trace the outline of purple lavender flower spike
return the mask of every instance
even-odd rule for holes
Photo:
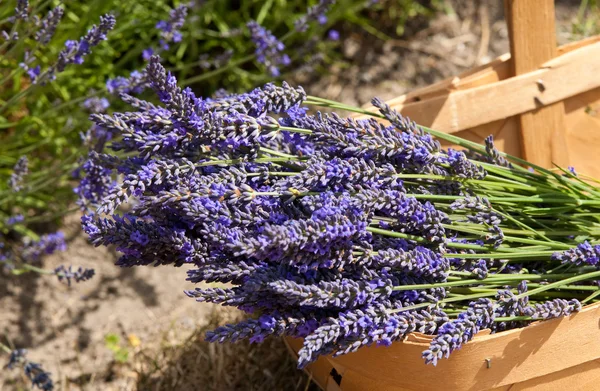
[[[20,254],[22,259],[26,262],[31,263],[38,263],[43,255],[49,255],[59,251],[66,251],[67,246],[64,235],[61,231],[54,233],[41,236],[39,240],[35,241],[27,239]]]
[[[486,151],[489,156],[490,162],[497,165],[510,168],[512,167],[512,164],[505,158],[501,155],[494,145],[493,138],[492,134],[491,136],[486,137],[485,140]]]
[[[378,344],[386,346],[414,331],[433,333],[437,329],[437,325],[449,320],[443,313],[433,315],[425,311],[413,313],[409,312],[405,313],[389,314],[385,306],[381,304],[375,304],[363,309],[359,309],[342,312],[336,317],[331,317],[306,338],[303,346],[299,353],[299,368],[304,367],[321,355],[333,353],[337,355],[350,353],[365,345]]]
[[[580,302],[576,299],[567,300],[563,299],[555,299],[550,301],[527,307],[524,311],[524,315],[530,316],[535,320],[546,320],[559,317],[567,316],[573,313],[581,310],[582,306]]]
[[[256,21],[250,21],[247,24],[252,40],[256,46],[255,53],[258,61],[266,66],[271,75],[275,77],[280,75],[279,67],[289,65],[291,61],[287,54],[282,53],[285,48],[284,44],[277,39],[270,31],[261,26]]]
[[[124,77],[120,76],[113,79],[107,80],[106,84],[106,88],[109,93],[114,95],[129,94],[138,94],[142,93],[145,89],[149,87],[145,72],[135,71],[130,73],[129,77]]]
[[[268,82],[262,87],[257,88],[248,93],[234,95],[230,95],[207,102],[210,109],[226,112],[236,112],[246,114],[255,117],[259,117],[263,114],[269,113],[278,114],[299,106],[306,98],[306,93],[302,87],[293,88],[285,80],[280,87]]]
[[[109,101],[105,98],[93,97],[85,100],[82,106],[90,113],[103,113],[107,110],[110,105]]]
[[[400,271],[404,274],[416,277],[432,277],[438,279],[445,279],[450,266],[447,258],[442,257],[440,254],[421,246],[418,246],[408,252],[401,249],[392,249],[378,250],[376,255],[369,255],[361,259],[360,262],[366,264],[376,269],[383,268],[387,268],[392,271]]]
[[[9,362],[7,366],[8,369],[12,369],[17,366],[22,366],[25,374],[32,383],[32,387],[36,387],[44,391],[51,391],[55,388],[49,372],[44,371],[40,364],[29,361],[26,357],[27,351],[24,349],[17,349],[10,352]]]
[[[413,197],[408,197],[404,193],[394,190],[386,190],[384,191],[367,191],[357,196],[363,199],[372,206],[374,212],[379,216],[390,218],[389,226],[403,232],[422,235],[427,241],[435,243],[444,243],[446,234],[443,225],[448,220],[448,216],[444,213],[438,210],[429,202],[422,203]]]
[[[472,270],[471,271],[475,276],[477,279],[481,279],[482,280],[488,277],[489,270],[488,266],[488,262],[484,259],[479,259],[475,264]]]
[[[116,263],[123,267],[128,267],[140,265],[150,265],[171,264],[178,266],[188,263],[199,264],[206,262],[207,254],[206,246],[198,239],[186,237],[184,229],[173,227],[169,228],[157,226],[148,221],[131,216],[120,217],[116,215],[111,219],[89,215],[82,217],[82,227],[94,245],[116,245],[118,251],[125,255]],[[140,244],[140,237],[144,238]],[[147,243],[145,237],[150,239]]]
[[[527,314],[529,303],[529,297],[527,296],[519,298],[511,291],[507,289],[497,291],[495,310],[494,308],[495,317],[503,317],[526,316]],[[521,327],[526,324],[526,322],[520,321],[512,321],[508,322],[495,322],[493,328],[495,332]],[[527,292],[527,283],[524,281],[517,286],[517,292],[519,295]]]
[[[169,50],[169,43],[173,42],[176,43],[181,41],[182,37],[180,30],[184,25],[188,10],[187,5],[180,5],[180,6],[170,11],[168,20],[161,20],[156,25],[157,29],[161,30],[161,46],[163,50]]]
[[[113,181],[111,177],[112,171],[101,164],[98,153],[91,152],[88,158],[82,166],[82,170],[85,175],[80,181],[78,186],[73,190],[78,196],[77,204],[84,210],[90,207],[99,205],[103,198],[110,190],[113,186]]]
[[[502,216],[492,210],[492,204],[484,197],[475,197],[467,196],[457,200],[450,205],[450,208],[456,211],[461,210],[466,210],[475,211],[475,214],[467,214],[467,220],[472,223],[482,224],[492,227],[497,226],[502,223]],[[496,229],[494,230],[490,230],[490,234],[494,235],[500,239],[504,238],[502,233]]]
[[[47,45],[50,41],[54,34],[62,18],[64,13],[64,9],[60,7],[56,7],[48,12],[41,22],[41,27],[35,34],[36,41],[43,45]]]
[[[346,190],[351,191],[358,191],[363,188],[369,188],[385,180],[396,173],[392,167],[387,167],[379,168],[371,161],[356,158],[342,159],[337,157],[329,160],[315,158],[308,161],[306,169],[298,175],[280,180],[273,186],[283,189],[293,188],[304,191],[332,191],[337,192]]]
[[[205,282],[213,282],[217,281],[222,282],[231,282],[235,284],[241,284],[254,274],[259,273],[261,269],[265,267],[267,263],[259,262],[255,263],[248,261],[241,260],[237,261],[227,261],[211,263],[211,264],[200,265],[198,269],[188,270],[188,276],[187,280],[194,283]]]
[[[380,99],[374,98],[371,103],[379,109],[380,113],[392,124],[395,129],[403,134],[408,133],[416,136],[421,140],[429,144],[432,152],[441,152],[440,144],[413,122],[403,116]],[[485,170],[481,167],[470,161],[463,152],[459,151],[448,150],[447,154],[436,153],[432,160],[441,163],[450,164],[450,169],[448,173],[437,169],[430,172],[434,173],[439,173],[442,175],[454,175],[463,178],[483,179],[486,174]]]
[[[19,214],[12,216],[7,219],[6,222],[7,225],[14,225],[20,223],[24,221],[24,217],[22,214]]]
[[[522,316],[528,304],[528,296],[518,299],[516,295],[511,291],[507,289],[504,290],[499,290],[496,296],[496,300],[497,300],[495,312],[497,316]],[[527,291],[527,287],[526,283],[519,286],[519,294]]]
[[[153,54],[154,54],[154,50],[152,48],[148,48],[144,50],[143,49],[142,56],[145,61],[149,61]]]
[[[388,297],[392,292],[392,284],[390,280],[384,281],[380,284],[376,282],[356,281],[349,279],[343,279],[335,281],[324,281],[317,284],[299,284],[290,280],[279,280],[268,284],[270,289],[275,293],[279,295],[284,296],[287,302],[293,305],[317,307],[318,308],[326,308],[335,307],[343,309],[351,309],[371,303],[381,297]]]
[[[266,224],[259,234],[248,237],[231,240],[226,246],[237,256],[244,256],[253,257],[259,260],[268,259],[272,262],[289,262],[294,264],[302,270],[306,270],[319,267],[331,268],[340,266],[352,259],[350,248],[353,238],[358,238],[365,235],[366,224],[364,212],[353,205],[348,205],[343,207],[323,208],[315,211],[310,219],[294,220],[280,224]]]
[[[437,332],[440,326],[449,320],[446,314],[440,310],[434,310],[430,312],[423,310],[412,313],[403,313],[388,315],[363,318],[359,319],[359,326],[365,329],[353,335],[349,338],[339,341],[334,357],[345,354],[357,351],[360,347],[375,344],[379,346],[389,346],[395,341],[400,340],[410,333],[414,331],[426,334],[433,334]]]
[[[37,82],[42,84],[55,78],[56,74],[63,72],[67,65],[72,64],[83,64],[83,58],[91,52],[91,48],[96,46],[107,38],[107,33],[114,28],[116,21],[115,17],[109,13],[100,17],[100,22],[98,26],[94,25],[86,34],[77,41],[69,40],[65,42],[65,48],[60,52],[56,63],[47,70]]]
[[[465,343],[469,341],[482,329],[487,328],[492,326],[494,320],[493,303],[488,299],[480,299],[471,303],[466,311],[459,314],[457,319],[449,321],[441,326],[436,336],[431,343],[429,349],[423,352],[423,357],[426,363],[436,365],[439,360],[444,357],[448,358],[451,352],[459,348]]]
[[[441,145],[427,134],[418,134],[417,130],[412,131],[412,127],[419,129],[409,121],[404,124],[405,128],[400,129],[393,126],[386,126],[371,118],[367,120],[344,119],[335,114],[329,115],[319,115],[313,116],[308,116],[293,122],[294,126],[312,130],[311,139],[317,142],[331,155],[347,157],[352,156],[373,160],[383,164],[394,164],[400,172],[411,173],[430,173],[440,175],[449,175],[448,171],[441,168],[439,164],[447,164],[441,157]]]
[[[503,243],[504,239],[504,234],[501,228],[497,225],[492,225],[488,228],[488,232],[489,232],[486,236],[486,242],[492,244],[494,248],[497,248]]]
[[[450,148],[447,152],[447,157],[443,158],[450,166],[450,174],[457,176],[461,178],[474,179],[484,179],[486,174],[485,170],[480,166],[473,164],[467,157],[464,152],[454,150]]]
[[[89,280],[95,275],[94,269],[85,268],[80,267],[75,270],[70,265],[67,269],[64,265],[61,265],[55,269],[54,272],[60,282],[66,282],[67,286],[71,286],[71,280],[73,280],[77,283]]]
[[[320,25],[326,24],[327,20],[326,14],[335,2],[335,0],[320,0],[318,4],[309,8],[308,9],[306,14],[297,19],[294,23],[295,29],[299,32],[303,32],[307,30],[309,25],[312,21],[317,21]]]
[[[39,65],[36,66],[28,69],[26,73],[30,78],[31,81],[35,83],[36,80],[39,75],[40,75],[41,69]]]
[[[29,1],[27,0],[17,0],[17,4],[15,8],[15,18],[24,20],[28,19],[29,7]]]
[[[261,315],[258,319],[248,319],[233,325],[222,326],[213,331],[206,332],[206,340],[210,342],[235,342],[242,339],[248,339],[253,343],[260,343],[267,337],[271,335],[277,336],[286,335],[302,335],[313,330],[317,327],[317,323],[314,314],[303,311],[292,311],[288,313],[281,313],[277,311],[273,311],[273,313]]]
[[[9,185],[14,192],[18,192],[22,190],[23,186],[24,178],[28,173],[28,160],[26,156],[22,156],[17,162],[13,168],[13,173],[12,173],[8,182]]]
[[[552,255],[552,259],[560,261],[563,263],[570,263],[578,266],[585,265],[597,266],[600,261],[600,245],[592,245],[585,241],[577,245],[577,247],[561,252],[557,252]]]

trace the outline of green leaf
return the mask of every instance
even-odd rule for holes
[[[273,0],[267,0],[261,8],[261,9],[256,19],[256,20],[258,24],[262,24],[269,11],[273,4]]]
[[[107,334],[105,337],[105,346],[111,350],[113,350],[116,348],[120,348],[118,347],[120,340],[119,336],[111,333],[112,334]]]
[[[127,349],[119,349],[119,350],[115,352],[114,356],[116,361],[120,363],[126,363],[128,360],[129,353]]]

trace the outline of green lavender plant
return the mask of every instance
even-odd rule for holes
[[[110,333],[106,335],[104,339],[106,348],[112,352],[114,356],[115,361],[119,363],[123,364],[127,362],[129,358],[129,351],[126,347],[122,347],[121,340],[118,334]]]
[[[185,2],[151,1],[74,1],[63,4],[56,0],[36,0],[29,2],[3,2],[0,8],[0,31],[4,30],[8,37],[0,45],[0,195],[0,228],[7,218],[16,214],[25,215],[21,230],[56,220],[70,209],[73,200],[71,175],[84,151],[81,136],[89,127],[88,110],[81,105],[89,98],[111,98],[104,87],[109,79],[129,76],[132,72],[143,68],[147,49],[157,49],[164,33],[157,24],[168,20],[170,12],[179,7],[188,7],[180,39],[161,52],[166,64],[184,83],[209,95],[221,87],[233,92],[245,90],[269,80],[273,77],[255,55],[256,46],[245,25],[252,19],[269,30],[286,45],[285,53],[291,61],[280,70],[281,76],[309,63],[314,68],[326,69],[327,64],[335,59],[334,49],[339,35],[333,28],[348,28],[357,25],[380,38],[387,38],[375,29],[377,17],[390,20],[392,25],[403,25],[406,18],[430,14],[435,8],[435,2],[340,0],[331,4],[324,18],[309,23],[304,31],[296,31],[294,23],[307,13],[308,8],[318,5],[319,1],[298,1],[254,0],[241,2],[214,0]],[[118,24],[109,35],[109,42],[100,43],[81,65],[67,67],[54,81],[32,86],[31,76],[55,63],[66,41],[78,39],[103,15],[111,12]],[[6,184],[17,161],[25,154],[29,160],[29,173],[21,191],[14,194]],[[54,34],[37,37],[40,21],[49,18],[54,9],[62,9]],[[17,4],[28,4],[20,10],[23,18],[15,18]]]
[[[579,39],[600,33],[600,18],[599,14],[600,10],[600,5],[597,0],[581,0],[577,15],[571,26],[571,33],[573,36],[573,40]]]

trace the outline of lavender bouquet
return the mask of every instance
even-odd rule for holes
[[[532,321],[567,315],[598,299],[600,247],[600,190],[569,170],[547,170],[497,151],[490,136],[484,146],[417,125],[374,98],[375,113],[307,95],[303,89],[269,84],[248,93],[211,99],[199,98],[189,89],[181,89],[153,55],[145,72],[161,103],[157,105],[125,94],[121,98],[135,109],[130,112],[91,115],[95,125],[121,135],[112,144],[110,153],[91,152],[79,191],[92,212],[82,218],[83,226],[94,245],[115,245],[123,255],[116,264],[123,267],[150,265],[189,265],[188,281],[205,284],[185,294],[200,301],[238,307],[252,316],[242,322],[217,328],[206,336],[209,341],[262,341],[270,335],[304,337],[298,367],[302,367],[324,354],[342,355],[371,344],[388,345],[415,331],[436,336],[422,358],[434,365],[484,328],[496,332],[526,325]],[[346,118],[336,114],[308,113],[309,106],[368,114],[368,119]],[[442,149],[435,137],[444,139],[466,149]],[[127,213],[118,212],[126,201],[132,204]]]

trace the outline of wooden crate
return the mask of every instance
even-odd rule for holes
[[[571,316],[533,324],[527,327],[490,335],[488,330],[482,331],[459,350],[453,352],[450,358],[440,360],[437,366],[426,365],[421,357],[421,352],[427,349],[432,337],[414,332],[404,341],[395,343],[388,347],[364,347],[355,352],[335,358],[321,357],[307,368],[314,381],[325,391],[531,391],[595,391],[600,389],[600,304],[594,304]],[[286,343],[294,356],[302,345],[302,339],[287,338]]]
[[[511,53],[505,54],[488,64],[475,68],[456,76],[388,101],[391,106],[419,124],[481,143],[489,134],[493,135],[499,149],[547,168],[557,165],[574,167],[580,172],[596,177],[600,177],[600,134],[600,35],[556,48],[554,18],[554,5],[552,0],[505,0],[511,41]]]

